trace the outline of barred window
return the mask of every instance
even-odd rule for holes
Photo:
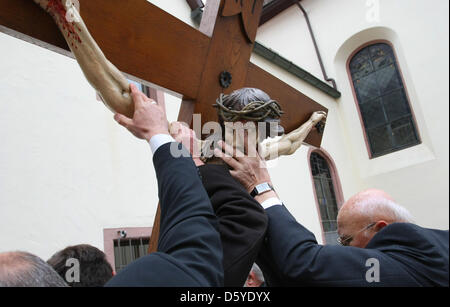
[[[127,238],[125,239],[118,239],[114,240],[114,251],[115,267],[115,271],[118,272],[132,262],[148,254],[149,242],[149,238]]]
[[[330,168],[326,159],[316,152],[313,152],[310,157],[310,162],[316,195],[319,207],[321,220],[325,237],[325,243],[334,245],[337,244],[337,222],[338,208],[333,179]]]
[[[420,143],[419,136],[415,124],[412,113],[393,50],[391,46],[385,43],[377,43],[364,48],[354,55],[350,62],[350,71],[354,88],[367,137],[372,157],[376,157],[416,145]]]

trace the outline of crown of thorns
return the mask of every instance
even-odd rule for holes
[[[213,106],[218,109],[218,113],[221,118],[226,122],[235,122],[240,120],[259,121],[269,118],[274,119],[279,119],[284,113],[281,109],[281,107],[278,102],[274,100],[265,101],[253,101],[248,104],[241,110],[234,110],[225,106],[222,101],[228,96],[221,94]]]

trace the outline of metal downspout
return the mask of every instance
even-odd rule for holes
[[[333,78],[329,78],[326,72],[320,52],[315,37],[309,18],[308,14],[299,1],[297,4],[302,12],[304,16],[308,26],[309,30],[316,52],[322,72],[325,80],[332,83],[335,90],[336,89],[337,91],[337,86],[336,82]]]

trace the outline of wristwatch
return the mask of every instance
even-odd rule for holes
[[[267,182],[260,184],[256,186],[250,194],[253,198],[254,197],[256,196],[272,190],[274,190],[272,186]]]

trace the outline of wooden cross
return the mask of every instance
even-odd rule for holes
[[[201,114],[202,123],[217,121],[217,112],[212,106],[220,93],[227,93],[243,87],[252,87],[259,88],[269,94],[271,98],[279,102],[284,112],[281,123],[287,133],[292,131],[308,120],[314,111],[328,111],[324,107],[249,61],[263,7],[263,0],[209,0],[205,9],[199,31],[193,28],[145,0],[80,0],[80,13],[92,35],[108,59],[122,71],[148,82],[155,86],[183,96],[179,120],[191,124],[193,113]],[[0,0],[0,31],[31,42],[63,54],[70,55],[66,42],[50,16],[31,0]],[[322,134],[313,129],[305,142],[316,147],[320,146]],[[156,250],[159,224],[159,207],[153,230],[150,249]],[[225,80],[232,83],[220,82],[221,75]]]

